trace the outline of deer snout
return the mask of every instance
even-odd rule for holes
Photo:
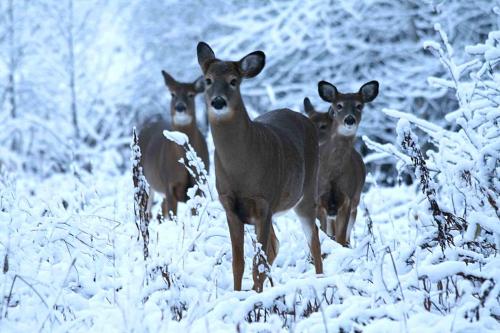
[[[185,112],[187,108],[185,104],[183,103],[177,103],[175,106],[175,111],[178,112]]]
[[[348,126],[351,126],[355,124],[356,123],[356,119],[351,115],[349,115],[344,119],[344,123]]]
[[[223,97],[219,96],[215,96],[211,101],[211,105],[214,109],[219,110],[220,110],[227,106],[227,102],[226,101]]]

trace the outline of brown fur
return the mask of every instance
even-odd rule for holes
[[[315,125],[320,137],[319,143],[320,161],[319,165],[318,192],[320,197],[317,215],[323,231],[345,247],[349,243],[350,233],[355,221],[361,193],[364,185],[366,172],[364,163],[360,155],[354,148],[355,133],[362,117],[362,111],[364,104],[373,100],[378,95],[378,83],[373,81],[363,86],[358,93],[343,94],[338,92],[334,86],[322,80],[318,87],[320,95],[323,99],[331,103],[329,113],[316,112],[307,97],[304,101],[304,107],[306,112]],[[348,118],[353,122],[353,128],[348,131],[345,126]]]
[[[315,224],[315,217],[317,192],[318,145],[316,132],[311,122],[301,114],[287,109],[276,110],[263,114],[252,121],[249,117],[240,94],[241,79],[255,76],[264,68],[265,56],[260,51],[249,54],[238,62],[219,61],[206,43],[198,43],[198,59],[206,80],[205,98],[209,109],[209,117],[215,148],[214,156],[216,177],[216,185],[220,200],[226,212],[232,245],[234,290],[241,290],[242,279],[244,267],[244,223],[254,224],[257,238],[268,258],[268,262],[272,264],[278,252],[278,242],[272,226],[272,216],[277,212],[294,208],[301,220],[314,260],[316,273],[322,273],[322,265],[318,231]],[[253,290],[262,291],[265,275],[257,270],[261,260],[254,260],[253,276],[254,282]]]
[[[183,165],[178,162],[181,158],[185,158],[185,152],[182,147],[162,136],[164,130],[170,130],[184,132],[188,137],[191,145],[202,160],[208,171],[209,163],[207,144],[204,137],[196,125],[196,116],[194,96],[203,91],[203,80],[199,79],[192,83],[182,83],[175,81],[167,72],[163,72],[165,83],[172,95],[170,112],[172,120],[170,125],[163,120],[150,120],[141,130],[139,136],[139,144],[142,154],[141,159],[146,179],[154,191],[161,193],[165,196],[162,203],[162,214],[167,217],[170,210],[176,215],[177,211],[177,203],[187,201],[186,190],[196,183]],[[151,214],[151,208],[153,201],[153,192],[150,190],[150,199],[148,203],[148,213]],[[175,122],[180,114],[184,122]],[[177,111],[182,108],[182,112]]]

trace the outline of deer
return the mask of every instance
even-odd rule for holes
[[[318,146],[316,130],[310,120],[302,114],[288,109],[279,109],[264,113],[251,121],[241,95],[240,86],[243,80],[257,76],[265,66],[265,54],[261,50],[249,53],[238,61],[227,61],[218,59],[209,45],[200,41],[197,46],[197,58],[205,79],[205,101],[208,107],[208,116],[215,149],[214,156],[216,187],[220,201],[225,211],[231,242],[234,291],[241,291],[244,268],[244,224],[254,225],[257,239],[265,255],[255,256],[253,262],[253,290],[261,292],[267,275],[265,271],[272,265],[278,253],[279,243],[273,227],[272,220],[274,214],[294,209],[301,223],[314,262],[315,272],[322,275],[323,271],[318,229],[315,223],[317,198]]]
[[[163,134],[164,130],[180,131],[188,136],[190,144],[204,163],[205,168],[209,168],[209,160],[207,144],[205,138],[198,128],[196,119],[195,96],[204,91],[204,80],[201,76],[193,82],[188,83],[178,82],[166,71],[162,71],[164,82],[171,95],[170,108],[171,122],[167,123],[163,118],[159,119],[149,118],[139,132],[139,146],[141,150],[141,162],[146,180],[149,184],[150,188],[164,196],[161,207],[163,216],[167,218],[170,210],[176,216],[178,202],[185,202],[187,198],[187,189],[195,185],[195,179],[190,175],[185,167],[178,161],[182,158],[186,158],[184,148],[165,138]],[[150,193],[146,209],[150,217],[154,198],[154,191],[149,191]]]
[[[308,98],[304,98],[304,110],[314,124],[318,133],[320,162],[319,163],[318,190],[319,199],[317,216],[320,221],[320,227],[330,238],[334,238],[341,246],[348,246],[351,231],[355,222],[361,194],[365,181],[366,172],[365,165],[361,156],[354,148],[355,135],[362,118],[364,104],[371,102],[377,97],[379,86],[378,81],[371,81],[362,85],[357,93],[340,93],[335,86],[326,81],[319,81],[318,86],[318,92],[322,100],[331,104],[327,112],[317,112]]]

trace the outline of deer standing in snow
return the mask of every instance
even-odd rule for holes
[[[165,197],[162,203],[162,216],[167,216],[170,209],[175,216],[177,212],[177,203],[187,201],[186,191],[196,183],[183,165],[179,163],[180,158],[185,158],[184,148],[165,138],[163,134],[164,129],[183,132],[188,136],[190,144],[205,164],[205,168],[209,168],[209,161],[207,145],[204,137],[197,127],[196,119],[195,100],[195,95],[204,91],[204,78],[200,77],[192,83],[182,83],[177,81],[166,72],[162,71],[165,83],[171,94],[170,112],[171,118],[171,126],[164,119],[148,121],[141,130],[139,136],[139,144],[141,151],[141,161],[146,179],[154,191],[162,193]],[[153,191],[150,192],[147,210],[150,215],[153,202]]]
[[[320,81],[317,86],[320,97],[331,104],[328,113],[316,112],[307,96],[304,100],[305,111],[317,128],[319,139],[320,162],[319,167],[318,187],[319,199],[318,216],[322,230],[343,246],[347,246],[352,228],[356,219],[357,207],[360,201],[360,196],[364,185],[366,172],[364,163],[361,156],[354,148],[355,135],[362,117],[362,111],[365,103],[373,101],[378,94],[379,85],[377,81],[371,81],[363,85],[357,93],[340,93],[335,86],[325,81]]]
[[[307,239],[314,262],[316,273],[323,272],[318,230],[315,224],[317,192],[318,146],[316,130],[311,122],[301,114],[287,109],[275,110],[261,115],[252,121],[248,116],[240,91],[240,85],[243,79],[252,78],[259,74],[265,65],[265,54],[260,51],[250,53],[238,61],[223,61],[216,58],[214,53],[208,44],[200,42],[197,47],[198,60],[205,78],[205,98],[208,109],[208,115],[215,147],[214,157],[217,189],[220,201],[225,209],[231,240],[234,289],[241,290],[244,267],[244,223],[254,225],[258,240],[271,265],[276,257],[279,244],[272,225],[272,218],[275,213],[294,208],[300,220]],[[262,259],[254,259],[253,268],[253,289],[261,292],[266,276]]]

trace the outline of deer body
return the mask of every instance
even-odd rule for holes
[[[365,166],[361,156],[354,148],[355,134],[360,121],[364,104],[373,100],[378,95],[378,82],[372,81],[363,85],[358,93],[348,94],[340,94],[335,87],[324,81],[320,81],[318,88],[321,97],[332,104],[328,113],[321,113],[315,111],[308,98],[304,100],[305,111],[316,126],[320,139],[319,143],[320,161],[318,184],[319,201],[318,214],[322,230],[343,246],[347,246],[352,228],[356,219],[357,209],[365,180],[366,172]]]
[[[167,217],[170,209],[176,215],[178,202],[185,202],[187,199],[186,190],[194,185],[195,181],[183,165],[179,163],[180,158],[185,158],[185,151],[182,147],[164,137],[163,130],[170,130],[183,132],[188,136],[190,144],[204,163],[207,169],[209,165],[208,151],[205,138],[196,125],[196,115],[194,101],[195,94],[203,91],[202,81],[198,80],[193,83],[180,83],[176,81],[167,73],[163,72],[165,83],[172,93],[171,108],[171,125],[162,119],[149,121],[141,130],[139,136],[139,144],[141,151],[141,161],[146,179],[153,190],[165,196],[162,205],[162,214]],[[153,193],[151,190],[147,210],[150,215],[153,201]]]
[[[317,192],[318,147],[315,128],[307,118],[300,114],[287,109],[274,110],[258,117],[252,121],[248,116],[239,91],[240,79],[256,76],[264,66],[265,56],[261,51],[251,53],[238,62],[221,61],[217,59],[209,46],[201,41],[198,45],[198,59],[206,80],[205,98],[209,109],[209,119],[215,147],[214,155],[216,178],[216,185],[220,200],[226,212],[232,245],[234,290],[241,290],[242,279],[244,267],[244,223],[254,224],[258,240],[271,265],[276,257],[279,245],[272,224],[272,216],[277,213],[294,207],[302,223],[314,260],[316,273],[322,273],[321,254],[318,233],[315,223]],[[255,291],[262,291],[265,274],[258,268],[263,262],[258,258],[254,261],[253,274]]]
[[[219,193],[233,193],[239,198],[260,197],[267,201],[272,212],[279,212],[292,208],[302,196],[304,186],[305,170],[305,159],[315,159],[314,149],[304,149],[305,145],[314,142],[314,128],[303,120],[303,116],[296,112],[284,109],[269,112],[257,118],[253,121],[248,120],[245,126],[223,129],[223,126],[211,125],[216,148],[215,155],[217,186]],[[310,140],[303,139],[309,136]],[[236,139],[231,134],[236,134]],[[297,136],[291,135],[297,132]]]
[[[360,155],[353,147],[354,140],[349,138],[338,138],[336,142],[329,141],[320,147],[320,167],[318,184],[320,197],[319,204],[319,218],[322,229],[332,238],[335,234],[335,239],[342,245],[346,245],[349,241],[351,231],[356,219],[357,209],[364,184],[366,172],[364,163]]]

